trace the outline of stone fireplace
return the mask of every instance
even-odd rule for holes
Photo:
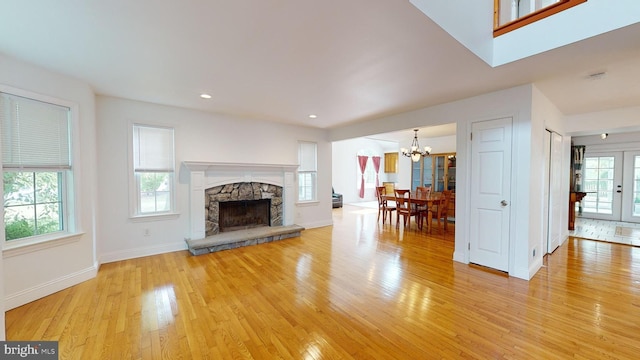
[[[211,236],[221,232],[245,229],[262,226],[283,226],[283,192],[281,186],[257,182],[250,183],[236,183],[216,186],[205,190],[205,213],[206,217],[205,226],[205,236]]]
[[[294,225],[294,216],[296,192],[294,178],[297,165],[275,164],[243,164],[187,161],[182,163],[181,174],[181,180],[188,176],[189,186],[189,204],[190,240],[196,240],[220,234],[220,202],[239,201],[269,200],[269,224],[261,225],[273,227]],[[247,218],[232,220],[237,225],[225,225],[232,228],[250,228],[255,225],[242,224]],[[241,216],[246,211],[240,210]],[[249,218],[255,218],[254,214]]]

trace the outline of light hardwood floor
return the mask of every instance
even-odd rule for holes
[[[431,235],[377,223],[375,210],[347,205],[334,211],[335,226],[307,230],[298,238],[193,257],[184,251],[102,265],[96,278],[6,313],[8,340],[59,340],[60,359],[410,359],[638,359],[640,352],[640,248],[571,238],[545,261],[546,265],[529,283],[478,267],[452,262],[453,226],[447,235],[434,230]]]

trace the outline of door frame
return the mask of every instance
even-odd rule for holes
[[[640,156],[640,150],[629,150],[623,152],[622,186],[621,216],[621,221],[627,222],[640,223],[640,216],[633,216],[632,208],[634,203],[633,190],[633,184],[635,180],[634,168],[634,161],[636,156]]]

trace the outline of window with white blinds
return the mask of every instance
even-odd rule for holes
[[[298,184],[299,192],[298,201],[302,202],[309,201],[317,201],[317,144],[312,142],[306,142],[300,141],[298,148],[298,158],[299,162],[298,177]]]
[[[133,169],[136,187],[136,210],[134,215],[141,215],[145,216],[172,212],[174,208],[174,175],[175,171],[174,148],[174,129],[172,128],[133,124]]]
[[[0,114],[0,121],[2,125],[2,149],[3,169],[31,169],[35,168],[60,169],[67,169],[71,168],[70,129],[70,108],[8,94],[0,93],[0,106],[3,110]]]
[[[45,99],[35,94],[33,99],[8,93],[0,92],[0,137],[1,145],[4,194],[4,214],[5,240],[13,244],[38,242],[55,239],[58,233],[68,232],[69,219],[72,215],[73,205],[68,200],[73,191],[71,186],[73,177],[71,155],[71,108],[61,105],[64,101],[54,104],[50,98]]]

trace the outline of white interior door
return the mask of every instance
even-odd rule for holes
[[[562,230],[562,209],[567,200],[562,198],[562,175],[563,171],[562,160],[562,151],[563,139],[561,135],[551,132],[550,137],[549,170],[549,189],[548,200],[547,243],[547,252],[551,253],[559,246]]]
[[[469,254],[470,262],[508,272],[509,258],[510,186],[511,172],[511,154],[512,122],[511,118],[477,122],[472,124],[471,159],[471,194],[470,235]]]
[[[622,221],[631,222],[640,222],[640,151],[628,151],[624,153],[623,186],[620,190],[622,195]]]
[[[544,180],[545,178],[543,199],[547,199],[544,203],[543,210],[543,234],[546,234],[545,238],[546,244],[545,246],[548,250],[549,244],[549,240],[548,233],[549,235],[550,212],[551,199],[549,193],[550,195],[550,187],[551,180],[550,176],[551,160],[551,131],[547,130],[544,137],[545,162],[544,173]]]

